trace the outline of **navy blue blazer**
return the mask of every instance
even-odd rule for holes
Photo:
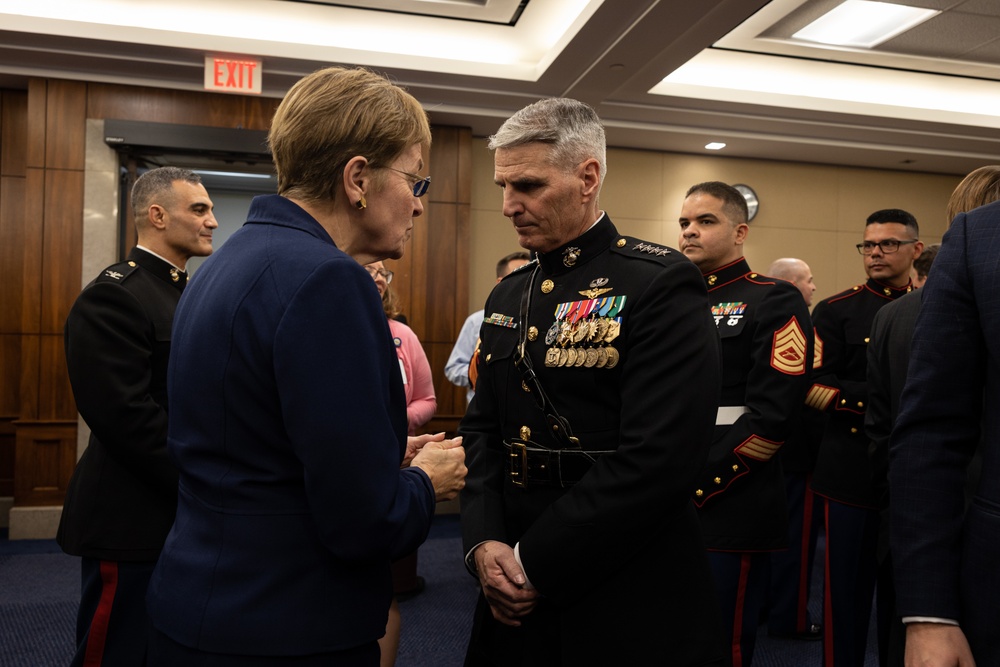
[[[180,472],[177,516],[149,586],[148,607],[154,626],[180,644],[206,651],[275,656],[337,651],[374,641],[384,633],[391,596],[390,561],[415,550],[427,535],[436,497],[427,475],[418,469],[399,470],[407,435],[405,401],[398,363],[377,290],[369,275],[354,259],[337,249],[326,231],[299,206],[280,196],[255,197],[246,224],[203,264],[186,289],[176,312],[168,377],[170,404],[168,449]]]
[[[902,616],[929,616],[957,619],[969,640],[978,665],[1000,665],[1000,633],[996,632],[1000,611],[1000,460],[1000,284],[1000,202],[957,216],[946,235],[923,292],[922,306],[912,342],[912,352],[899,416],[890,441],[891,545],[894,561],[898,610]],[[969,510],[965,511],[966,471],[979,442],[982,422],[982,477]]]

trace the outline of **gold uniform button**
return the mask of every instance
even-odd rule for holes
[[[703,490],[699,489],[695,491],[696,498],[697,497],[702,497],[704,493]]]
[[[721,484],[721,480],[722,481],[720,477],[715,477],[713,481],[717,485]]]
[[[859,408],[863,408],[864,406],[863,402],[859,401],[857,404],[858,409]]]
[[[537,339],[539,331],[535,326],[529,327],[527,336],[529,341],[534,341]]]
[[[738,472],[739,471],[739,467],[738,464],[734,464],[732,467],[732,469],[734,472]]]
[[[131,267],[135,267],[136,265],[137,264],[133,261],[129,261],[128,264]]]
[[[626,241],[624,238],[620,238],[616,243],[617,247],[621,248],[625,246],[626,245]]]
[[[852,434],[856,434],[858,431],[859,430],[855,427],[853,427],[849,430]]]
[[[716,275],[712,275],[708,276],[707,281],[710,286],[715,285],[718,279]]]
[[[864,341],[867,345],[870,341],[870,338],[866,337],[864,340]]]
[[[491,353],[488,353],[486,356],[486,360],[488,363],[491,359]]]
[[[519,432],[521,440],[529,440],[531,435],[531,429],[525,425],[520,427]]]
[[[758,274],[754,273],[751,273],[749,278],[756,279]]]
[[[840,404],[842,405],[846,405],[846,399],[842,399]]]
[[[542,292],[547,294],[551,292],[554,288],[554,283],[551,279],[546,279],[541,284],[540,288]]]

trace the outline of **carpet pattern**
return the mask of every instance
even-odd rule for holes
[[[5,531],[0,533],[0,667],[66,667],[73,655],[75,618],[80,592],[79,560],[62,553],[52,540],[8,541]],[[458,515],[443,515],[436,518],[428,540],[419,550],[418,573],[426,579],[426,589],[420,595],[401,603],[402,627],[397,667],[462,667],[478,585],[464,568]],[[820,667],[822,643],[767,638],[766,627],[761,626],[754,667]],[[873,626],[869,634],[869,648],[865,667],[878,667]],[[819,596],[814,595],[812,615],[820,619]],[[670,663],[665,646],[664,666]],[[819,576],[814,576],[814,591],[819,584]],[[822,551],[817,553],[817,564],[822,562]]]

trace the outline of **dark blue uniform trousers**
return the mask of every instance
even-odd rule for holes
[[[771,553],[771,568],[769,596],[768,629],[772,634],[789,635],[806,633],[814,621],[809,617],[808,604],[817,538],[823,521],[822,504],[810,488],[811,475],[807,473],[786,473],[786,487],[789,519],[788,550]]]
[[[117,562],[84,557],[81,563],[82,590],[76,630],[77,650],[70,667],[140,667],[146,663],[149,622],[145,606],[146,593],[155,562]]]
[[[766,598],[770,552],[729,552],[709,551],[708,555],[722,615],[723,629],[727,650],[731,656],[731,667],[749,667],[752,662],[761,610]]]

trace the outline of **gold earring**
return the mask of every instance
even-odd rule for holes
[[[365,199],[362,195],[358,201],[357,201],[355,205],[358,210],[362,210],[365,209],[367,204]]]

